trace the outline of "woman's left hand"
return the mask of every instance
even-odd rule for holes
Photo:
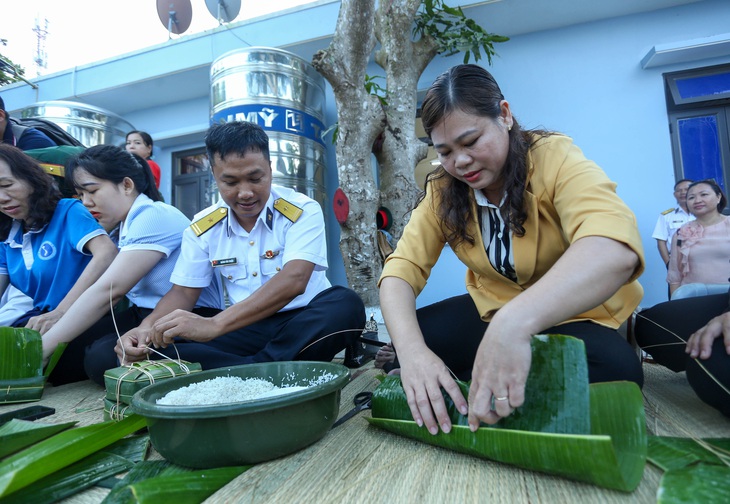
[[[730,356],[730,313],[725,313],[712,319],[703,327],[691,335],[686,346],[685,352],[693,358],[707,359],[711,356],[712,348],[715,339],[722,336],[725,344],[726,351]]]
[[[477,431],[481,420],[491,425],[509,415],[524,402],[525,385],[531,363],[531,335],[516,327],[503,327],[493,319],[483,338],[476,355],[468,401],[469,407],[468,421],[471,431]]]
[[[34,317],[31,317],[25,327],[31,329],[38,331],[42,335],[49,331],[61,318],[65,313],[57,309]]]

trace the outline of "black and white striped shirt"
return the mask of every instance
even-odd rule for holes
[[[489,261],[498,273],[513,281],[517,280],[514,265],[514,259],[512,247],[512,232],[500,213],[500,208],[490,202],[480,190],[473,191],[480,211],[479,219],[485,248]],[[499,205],[504,205],[504,196]]]

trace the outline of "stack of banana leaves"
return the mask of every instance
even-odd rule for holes
[[[390,375],[375,389],[372,399],[372,424],[398,434],[459,452],[593,484],[603,487],[628,492],[633,491],[642,480],[647,454],[647,438],[642,393],[634,382],[610,382],[589,385],[584,345],[579,339],[560,335],[532,337],[532,362],[526,385],[524,405],[493,426],[483,425],[475,432],[470,431],[466,417],[460,414],[448,395],[443,393],[453,426],[449,434],[432,435],[413,421],[400,380]],[[468,397],[469,383],[458,382],[464,397]]]
[[[12,403],[38,401],[42,396],[46,379],[57,363],[66,345],[59,345],[44,373],[43,366],[43,353],[41,335],[36,331],[24,328],[0,327],[0,403]]]
[[[147,435],[130,435],[145,427],[145,419],[136,415],[132,415],[119,422],[105,422],[73,429],[74,422],[59,424],[43,424],[14,419],[0,427],[0,504],[51,503],[73,495],[94,485],[112,488],[103,502],[114,503],[174,502],[179,503],[200,502],[246,470],[248,466],[219,468],[195,471],[177,466],[164,461],[145,461],[150,439]],[[123,478],[115,477],[126,472]]]

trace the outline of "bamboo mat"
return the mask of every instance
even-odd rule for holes
[[[210,497],[205,503],[283,503],[306,502],[329,503],[353,502],[394,503],[490,502],[499,503],[655,503],[661,471],[648,464],[641,485],[630,495],[451,452],[397,436],[369,425],[365,419],[370,413],[366,410],[328,433],[322,440],[295,454],[255,466]],[[648,430],[650,434],[679,436],[730,437],[730,421],[698,399],[687,383],[683,373],[676,374],[658,365],[645,364],[645,400]],[[53,423],[75,420],[84,425],[101,421],[103,389],[89,381],[55,388],[48,387],[40,404],[56,408],[56,414],[40,421]],[[381,372],[370,365],[352,371],[353,379],[342,391],[340,415],[350,410],[356,393],[374,389],[378,382],[374,377]],[[108,490],[95,488],[63,501],[72,504],[95,504],[101,502]],[[0,405],[0,413],[21,408],[30,404]],[[160,458],[154,451],[149,458]]]

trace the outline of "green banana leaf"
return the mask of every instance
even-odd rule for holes
[[[150,444],[150,439],[148,434],[142,434],[138,435],[133,435],[119,440],[102,450],[106,453],[109,453],[117,455],[136,463],[143,461],[148,453]]]
[[[40,333],[34,330],[23,328],[0,327],[0,380],[12,380],[42,376],[42,366],[43,360],[42,341]]]
[[[55,366],[66,347],[65,343],[58,346],[52,355],[44,375],[42,340],[40,333],[34,330],[23,328],[0,327],[0,403],[12,403],[38,401],[42,396],[46,379]]]
[[[162,502],[175,502],[175,504],[198,504],[252,466],[239,466],[237,467],[226,467],[194,471],[180,474],[167,474],[152,478],[128,486],[132,496],[130,503],[147,504],[158,504]]]
[[[558,475],[608,488],[629,492],[635,489],[641,480],[646,462],[647,441],[642,394],[637,385],[630,382],[612,382],[588,385],[587,373],[574,380],[564,374],[587,368],[577,364],[564,364],[573,360],[585,361],[585,354],[571,350],[582,346],[582,342],[570,337],[551,335],[548,339],[533,343],[533,362],[526,386],[526,400],[517,419],[507,417],[494,426],[484,426],[472,433],[452,405],[450,411],[454,425],[450,434],[439,433],[433,436],[413,421],[402,389],[396,377],[389,377],[374,390],[371,423],[395,433],[435,445],[472,455],[515,465],[527,469]],[[562,355],[557,364],[551,364],[553,351]],[[541,358],[535,358],[537,352],[542,352]],[[557,420],[551,420],[550,415],[557,415]],[[588,400],[583,400],[585,389]],[[578,400],[567,396],[577,395]],[[466,384],[460,384],[463,391]]]
[[[681,468],[699,462],[718,465],[730,463],[730,439],[724,438],[709,438],[698,440],[690,438],[650,436],[648,440],[648,460],[656,466],[665,471]],[[708,444],[710,449],[702,445]]]
[[[730,467],[723,465],[697,463],[682,468],[666,471],[662,477],[657,494],[657,504],[727,504],[730,490]]]
[[[70,422],[58,424],[47,424],[24,420],[13,419],[0,427],[0,459],[5,457],[62,431],[70,428],[76,424],[76,422]]]
[[[59,343],[53,353],[49,359],[49,362],[43,372],[44,377],[48,377],[55,368],[63,353],[68,345],[68,343]]]
[[[0,499],[0,504],[49,504],[70,496],[90,487],[101,480],[128,470],[133,467],[134,463],[118,455],[104,452],[97,452],[65,468],[55,472],[20,490]]]
[[[106,422],[68,430],[55,435],[9,457],[0,463],[0,497],[8,495],[37,481],[42,478],[78,461],[85,457],[146,426],[146,422],[144,418],[137,415],[133,415],[119,422]]]
[[[164,460],[157,460],[153,461],[143,461],[138,463],[122,478],[117,480],[109,493],[102,502],[102,504],[126,504],[133,501],[130,485],[164,474],[171,474],[186,473],[191,471],[191,469],[178,466]]]
[[[526,383],[524,404],[507,417],[498,422],[493,428],[559,433],[590,434],[589,397],[588,374],[584,343],[577,338],[561,335],[541,335],[531,338],[532,362]],[[406,420],[413,420],[399,376],[387,376],[376,389],[372,398],[372,417]],[[444,392],[444,399],[453,425],[468,425],[467,418],[458,411],[449,395]],[[469,384],[457,381],[464,397],[468,398]]]

